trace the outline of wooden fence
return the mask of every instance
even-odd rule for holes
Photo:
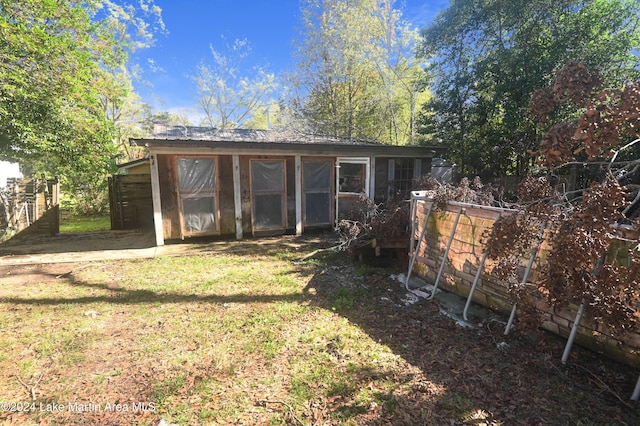
[[[8,178],[5,205],[8,221],[8,228],[10,232],[45,234],[56,235],[59,231],[60,222],[59,199],[60,192],[58,178],[46,179],[44,175],[40,178]]]
[[[110,204],[111,230],[126,230],[151,228],[153,225],[153,212],[151,182],[149,174],[134,174],[132,175],[114,175],[109,178],[109,194]]]

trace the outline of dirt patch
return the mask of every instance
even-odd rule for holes
[[[112,250],[122,250],[147,248],[155,246],[155,240],[152,233],[139,231],[94,231],[96,232],[72,233],[65,233],[52,236],[38,235],[17,236],[0,244],[0,256],[15,255],[66,253]]]
[[[164,246],[156,247],[154,234],[149,232],[135,231],[95,231],[97,232],[68,233],[51,236],[29,235],[13,238],[0,244],[0,265],[35,264],[65,262],[86,262],[106,260],[155,257],[160,256],[179,256],[199,253],[205,255],[221,253],[249,254],[275,252],[286,250],[298,250],[310,244],[316,244],[323,248],[335,244],[335,235],[331,233],[322,233],[300,237],[289,235],[248,239],[237,241],[229,237],[206,237],[167,241]]]

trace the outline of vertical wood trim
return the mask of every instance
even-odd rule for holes
[[[300,236],[303,232],[303,224],[302,201],[303,192],[302,189],[302,163],[300,155],[295,155],[295,199],[296,221],[296,235]]]
[[[339,158],[336,158],[334,166],[335,170],[335,180],[334,178],[335,190],[334,192],[335,196],[334,200],[335,202],[335,207],[334,228],[337,229],[339,217],[339,186],[340,166],[340,162]]]
[[[375,199],[376,174],[375,172],[376,170],[376,158],[372,156],[371,158],[370,156],[369,169],[370,177],[369,192],[369,196],[372,201]]]
[[[157,160],[157,155],[153,154],[150,155],[151,175],[152,196],[152,200],[154,216],[154,225],[156,241],[156,246],[164,246],[163,223],[159,179],[159,174]]]
[[[422,175],[422,161],[420,158],[416,158],[415,160],[414,158],[414,176],[412,176],[416,179],[420,178]]]
[[[239,154],[232,154],[233,168],[233,178],[234,200],[235,219],[236,235],[236,239],[239,240],[243,239],[242,218],[242,210],[241,189],[240,166]]]

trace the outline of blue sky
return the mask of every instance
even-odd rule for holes
[[[296,0],[155,0],[156,5],[162,8],[162,14],[168,34],[157,34],[155,45],[136,54],[133,60],[143,68],[142,81],[136,82],[134,86],[144,101],[153,106],[156,111],[170,110],[189,116],[197,115],[196,87],[191,78],[198,64],[211,58],[210,46],[222,51],[222,35],[229,41],[246,38],[252,47],[251,59],[257,64],[266,66],[277,75],[293,68],[292,41],[298,37],[297,30],[300,25],[300,2]],[[403,17],[418,28],[426,27],[438,12],[449,5],[449,0],[396,0],[396,7],[403,11]],[[4,186],[6,177],[18,175],[17,165],[0,162],[0,186]]]
[[[155,0],[156,4],[162,8],[162,14],[167,30],[167,35],[158,34],[155,47],[139,52],[134,59],[144,68],[143,81],[136,83],[136,89],[143,99],[157,110],[174,110],[185,113],[187,108],[195,108],[197,95],[195,84],[190,78],[195,72],[198,64],[211,59],[210,46],[222,52],[224,44],[223,35],[230,44],[236,39],[247,38],[252,48],[251,59],[255,64],[267,66],[269,70],[277,75],[293,68],[292,41],[298,37],[297,30],[300,25],[300,2],[296,0],[180,0]],[[403,17],[419,28],[427,26],[438,11],[448,7],[449,0],[397,0],[395,6],[403,11]]]

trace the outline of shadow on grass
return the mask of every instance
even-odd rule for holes
[[[201,295],[197,294],[184,294],[172,292],[158,292],[140,289],[130,289],[112,284],[98,283],[90,283],[77,279],[72,272],[60,275],[50,274],[36,268],[28,271],[29,274],[36,274],[47,277],[52,280],[60,278],[66,278],[59,284],[73,287],[107,291],[111,294],[90,296],[70,297],[59,298],[51,297],[0,297],[0,303],[16,305],[45,305],[106,303],[127,305],[132,304],[151,304],[156,303],[169,304],[192,303],[196,302],[221,304],[228,303],[263,303],[286,302],[302,302],[307,296],[302,293],[265,295],[247,294],[220,295],[212,294]]]
[[[603,359],[598,355],[581,348],[574,349],[572,361],[578,367],[561,365],[560,360],[565,340],[542,331],[512,332],[509,337],[503,336],[504,325],[490,320],[476,328],[465,328],[443,314],[438,302],[422,300],[408,304],[403,286],[389,278],[391,270],[373,269],[362,275],[356,272],[359,268],[346,265],[329,273],[315,274],[305,289],[312,304],[337,312],[364,331],[374,340],[387,346],[420,373],[408,380],[402,392],[384,395],[384,408],[377,417],[367,420],[366,416],[358,417],[358,424],[608,424],[614,420],[620,424],[636,424],[638,416],[638,404],[618,400],[615,396],[629,397],[638,374],[633,368]],[[609,378],[606,385],[594,377]]]
[[[634,424],[637,419],[637,406],[631,407],[617,401],[591,378],[558,363],[563,341],[543,333],[530,338],[515,334],[507,339],[501,335],[501,326],[489,323],[477,329],[463,328],[441,313],[437,302],[420,301],[408,305],[402,285],[389,279],[390,269],[362,268],[340,257],[322,255],[319,259],[292,269],[311,278],[303,292],[291,294],[187,294],[133,289],[106,283],[87,283],[71,274],[49,275],[50,280],[65,277],[64,284],[74,287],[101,290],[109,294],[66,298],[46,297],[12,297],[0,299],[0,303],[12,305],[43,305],[107,303],[115,304],[192,303],[257,303],[295,302],[309,304],[338,314],[363,331],[374,341],[386,346],[406,363],[402,373],[384,368],[354,366],[343,380],[338,380],[324,390],[325,402],[312,409],[329,411],[330,420],[363,424],[604,424]],[[274,242],[249,244],[246,251],[224,251],[239,256],[258,253],[284,260],[295,260],[304,250],[293,240],[287,249],[278,249]],[[619,391],[620,396],[630,394],[637,372],[622,367],[624,383]],[[327,346],[326,350],[337,362],[345,362],[340,348]],[[356,394],[364,389],[371,395],[367,403],[357,399]],[[585,351],[575,350],[583,360],[593,356]],[[380,382],[392,382],[391,386],[381,387]],[[506,351],[499,343],[506,340]],[[327,420],[326,416],[315,420]]]
[[[17,236],[0,244],[0,256],[72,253],[95,251],[129,250],[136,249],[150,248],[155,246],[155,240],[152,233],[139,231],[93,231],[89,232],[77,232],[52,235],[31,235]]]

